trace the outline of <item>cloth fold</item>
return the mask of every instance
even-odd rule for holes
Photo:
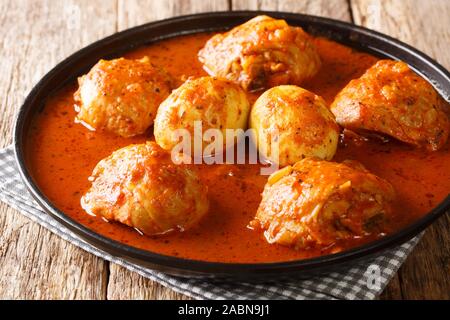
[[[345,271],[333,272],[303,280],[298,279],[270,281],[262,283],[252,283],[195,279],[176,277],[142,267],[103,251],[85,242],[42,210],[28,192],[20,177],[14,158],[13,148],[10,146],[0,151],[0,199],[29,218],[55,234],[88,252],[113,263],[115,263],[178,292],[197,299],[339,299],[375,299],[383,290],[420,239],[422,235],[416,237],[398,247],[387,250],[375,257],[371,257],[356,264],[349,264]]]

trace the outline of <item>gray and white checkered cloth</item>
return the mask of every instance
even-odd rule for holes
[[[380,294],[409,254],[418,242],[421,235],[396,248],[385,251],[380,255],[354,265],[349,265],[345,272],[335,272],[302,280],[280,280],[256,284],[252,283],[232,282],[183,278],[171,276],[163,273],[141,267],[123,259],[111,255],[87,243],[44,212],[31,196],[22,182],[15,163],[12,146],[0,150],[0,199],[32,220],[68,241],[90,253],[109,261],[117,264],[176,291],[198,299],[374,299]],[[378,272],[379,278],[373,278]]]

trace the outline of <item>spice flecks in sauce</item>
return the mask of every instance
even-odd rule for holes
[[[101,218],[88,215],[80,208],[80,198],[90,185],[88,178],[97,163],[117,149],[133,143],[142,143],[151,138],[151,131],[147,135],[126,139],[103,132],[91,132],[81,125],[74,123],[75,114],[73,97],[76,87],[72,85],[65,88],[49,99],[43,111],[37,115],[29,133],[29,139],[27,157],[37,184],[54,204],[72,218],[99,233],[118,241],[140,248],[164,254],[194,259],[227,262],[265,262],[284,261],[315,256],[327,253],[314,250],[295,250],[277,245],[269,245],[262,235],[247,228],[247,224],[253,218],[260,201],[260,195],[267,178],[259,175],[259,165],[228,165],[202,166],[201,173],[203,180],[210,188],[211,211],[200,225],[187,232],[155,238],[143,236],[131,228],[115,223],[108,223]],[[421,217],[445,198],[450,190],[450,156],[449,143],[439,151],[431,153],[393,141],[384,144],[374,141],[356,143],[349,138],[339,148],[334,160],[354,159],[360,161],[372,172],[390,181],[397,191],[396,220],[391,222],[394,229],[398,229]],[[348,81],[361,75],[365,70],[376,62],[377,58],[322,38],[316,38],[315,42],[323,61],[322,69],[315,78],[304,84],[304,88],[322,96],[329,104],[338,91],[346,85]],[[163,67],[177,79],[180,85],[186,77],[206,75],[197,59],[197,52],[212,34],[198,34],[174,38],[137,49],[127,54],[127,58],[140,58],[147,55],[153,63]],[[352,242],[338,244],[344,247],[355,246],[359,243]],[[256,99],[257,95],[252,93],[251,100]]]

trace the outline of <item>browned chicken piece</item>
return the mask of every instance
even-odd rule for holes
[[[357,161],[345,161],[341,163],[330,162],[312,158],[305,158],[292,166],[288,166],[272,174],[269,178],[264,190],[261,202],[254,220],[250,222],[250,226],[258,230],[263,230],[266,240],[270,243],[276,243],[297,248],[313,247],[318,248],[324,248],[334,245],[340,240],[345,240],[383,234],[385,222],[389,220],[393,210],[392,203],[395,197],[394,189],[390,183],[372,174]]]
[[[84,210],[90,214],[103,217],[109,220],[116,221],[135,228],[148,235],[157,235],[175,231],[184,231],[196,225],[208,211],[209,203],[205,186],[200,182],[196,172],[192,166],[176,165],[171,162],[170,154],[161,149],[156,143],[148,142],[144,144],[131,145],[115,151],[108,157],[100,161],[95,168],[90,178],[92,185],[86,194],[82,197],[81,204]]]
[[[369,131],[381,133],[395,138],[404,142],[418,146],[425,147],[429,150],[436,151],[446,143],[449,133],[448,106],[431,85],[425,80],[414,72],[403,62],[388,60],[381,60],[369,69],[358,79],[352,80],[336,97],[331,106],[331,110],[335,114],[337,122],[345,128],[362,133]]]
[[[76,109],[78,113],[76,120],[92,130],[105,130],[124,137],[129,137],[142,134],[152,125],[159,105],[171,92],[171,78],[162,70],[152,65],[147,56],[139,60],[132,60],[121,58],[108,61],[101,60],[85,75],[78,79],[79,88],[74,96],[76,103]]]
[[[226,33],[214,35],[199,52],[199,59],[203,64],[204,68],[210,75],[229,79],[238,83],[246,90],[256,90],[284,84],[301,84],[304,80],[313,76],[317,73],[321,65],[320,59],[315,47],[311,41],[309,36],[302,28],[289,26],[285,20],[278,20],[263,15],[256,17]]]

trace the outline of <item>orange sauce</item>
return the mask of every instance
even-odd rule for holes
[[[27,158],[34,178],[41,189],[56,206],[72,218],[98,233],[131,246],[163,254],[193,259],[226,262],[270,262],[295,260],[325,254],[330,251],[308,250],[296,250],[266,243],[262,235],[245,227],[253,217],[260,202],[260,195],[267,178],[259,175],[259,165],[229,165],[201,166],[201,176],[210,191],[211,209],[209,214],[200,225],[186,232],[153,238],[141,235],[131,228],[88,215],[80,208],[80,198],[90,185],[88,178],[97,162],[119,148],[135,143],[141,143],[152,138],[151,129],[147,135],[126,139],[103,132],[91,132],[81,125],[74,123],[75,116],[73,94],[77,87],[74,83],[49,98],[43,111],[36,116],[29,132]],[[442,150],[432,153],[414,148],[395,141],[383,144],[377,141],[367,141],[360,144],[348,139],[340,147],[334,160],[356,159],[376,174],[390,181],[394,186],[398,195],[396,218],[392,223],[392,230],[397,230],[421,217],[445,198],[450,190],[450,161],[449,142]],[[317,76],[303,86],[322,96],[329,102],[348,81],[359,76],[369,67],[377,61],[376,57],[360,52],[323,38],[318,37],[315,41],[323,61],[323,67]],[[129,58],[139,58],[145,55],[149,56],[152,62],[163,67],[181,82],[185,77],[206,75],[197,59],[197,52],[212,34],[198,34],[179,37],[139,48],[125,55]],[[350,241],[341,244],[343,248],[353,247],[361,243]],[[252,100],[258,96],[252,93]]]

